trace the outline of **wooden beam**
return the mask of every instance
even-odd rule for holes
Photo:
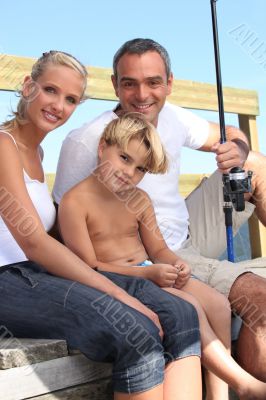
[[[179,177],[179,191],[182,197],[185,198],[195,189],[196,189],[204,177],[210,176],[206,174],[181,174]]]
[[[169,99],[170,102],[186,108],[205,110],[218,111],[218,102],[216,85],[185,80],[174,80],[173,91]],[[256,91],[233,88],[227,87],[223,87],[223,92],[224,108],[225,112],[231,113],[253,115],[259,115],[259,107],[258,96]]]
[[[169,97],[169,101],[180,106],[193,109],[197,109],[217,111],[217,100],[216,85],[196,82],[185,80],[174,80],[173,93]],[[5,90],[14,91],[20,88],[24,76],[29,74],[33,63],[35,59],[31,58],[14,56],[2,54],[0,57],[0,90]],[[255,116],[259,114],[259,105],[257,93],[255,91],[225,87],[223,87],[225,112]],[[89,98],[105,100],[117,100],[111,82],[110,77],[113,71],[108,68],[92,67],[87,67],[89,75],[89,81],[88,88],[86,92]]]
[[[199,185],[203,178],[209,176],[208,174],[181,174],[179,177],[179,190],[181,195],[185,198]],[[55,175],[54,173],[47,173],[46,176],[46,181],[48,185],[50,192],[52,192],[53,187],[54,183]]]
[[[107,378],[111,377],[111,364],[96,363],[89,360],[83,355],[79,354],[60,358],[26,366],[8,369],[0,371],[0,400],[20,400],[52,392],[60,389],[77,385],[103,378]]]

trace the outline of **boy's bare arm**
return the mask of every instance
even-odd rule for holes
[[[186,283],[190,276],[190,268],[183,260],[170,250],[165,242],[158,226],[153,206],[150,199],[147,194],[145,197],[146,205],[144,208],[143,213],[140,219],[139,228],[141,238],[144,246],[150,258],[155,264],[153,269],[149,273],[149,279],[151,279],[160,285],[160,286],[174,286],[179,289]],[[175,280],[173,285],[171,279]],[[172,270],[168,269],[172,266]]]
[[[146,193],[142,192],[143,196],[143,203],[146,202],[145,206],[139,220],[139,231],[142,242],[152,262],[157,263],[163,263],[168,264],[175,265],[179,259],[168,247],[161,233],[159,226],[158,226],[153,206],[151,201],[149,197]]]

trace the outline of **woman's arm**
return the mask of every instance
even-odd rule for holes
[[[12,235],[25,254],[27,258],[42,265],[51,273],[70,279],[80,281],[81,283],[92,284],[94,277],[93,272],[73,254],[66,248],[49,236],[45,231],[41,221],[29,196],[24,180],[22,164],[16,147],[10,138],[2,134],[0,136],[0,180],[1,196],[0,209],[1,215]],[[24,219],[27,222],[23,225],[20,221]],[[98,286],[97,282],[93,283]],[[76,264],[76,268],[72,267]]]

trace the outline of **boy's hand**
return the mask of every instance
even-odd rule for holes
[[[176,267],[169,264],[154,264],[145,268],[145,272],[146,278],[152,281],[156,284],[161,287],[173,287],[178,276],[178,271]]]
[[[183,260],[179,259],[178,259],[175,264],[174,266],[177,270],[178,271],[178,275],[174,285],[175,288],[180,289],[186,284],[189,279],[191,275],[191,270],[189,266]]]

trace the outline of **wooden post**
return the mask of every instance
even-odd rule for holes
[[[256,116],[247,115],[243,115],[239,114],[238,116],[240,129],[246,134],[249,140],[250,146],[251,149],[255,151],[259,151],[258,133],[257,129]]]
[[[259,221],[255,214],[249,221],[249,228],[251,248],[252,258],[266,256],[266,229]],[[248,115],[238,115],[239,121],[239,126],[241,130],[246,133],[250,143],[250,148],[255,151],[259,151],[258,134],[257,130],[256,117]]]

